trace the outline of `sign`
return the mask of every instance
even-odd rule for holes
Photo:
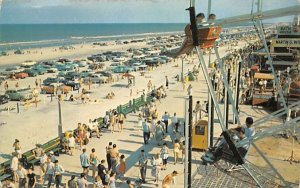
[[[277,31],[278,35],[300,35],[300,27],[296,25],[288,25],[284,26],[279,26],[277,27]]]
[[[300,38],[280,38],[278,39],[272,39],[272,47],[287,47],[296,48],[300,48]]]

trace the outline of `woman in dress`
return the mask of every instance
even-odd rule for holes
[[[94,147],[91,151],[93,152],[90,154],[90,163],[92,166],[92,177],[95,178],[97,167],[98,162],[99,160],[95,152],[95,151]]]
[[[163,138],[163,126],[162,128],[161,123],[162,122],[158,121],[155,129],[155,138],[157,142],[157,145],[160,146]]]
[[[163,161],[162,160],[159,153],[158,152],[153,160],[153,167],[151,173],[154,178],[155,176],[155,182],[158,186],[158,183],[160,175],[161,170],[163,165]]]

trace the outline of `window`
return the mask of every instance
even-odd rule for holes
[[[205,126],[195,126],[195,134],[198,135],[205,135]]]

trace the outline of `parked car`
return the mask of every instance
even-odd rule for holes
[[[73,90],[72,89],[70,86],[63,85],[65,84],[60,84],[52,83],[51,85],[43,86],[41,90],[41,93],[44,94],[57,94],[58,92],[59,91],[64,94],[68,93]]]
[[[126,66],[121,66],[123,65],[119,66],[118,66],[114,68],[113,67],[113,72],[116,73],[125,73],[134,71],[134,68]]]
[[[18,101],[25,100],[29,99],[28,100],[33,98],[32,92],[31,88],[21,88],[17,89],[9,89],[5,92],[6,96],[7,94],[11,100],[16,100]]]
[[[34,77],[38,75],[38,72],[36,70],[30,69],[26,69],[23,71],[27,73],[29,77]]]
[[[43,74],[47,73],[47,70],[44,68],[40,66],[36,66],[38,67],[33,67],[32,70],[36,71],[39,75],[43,75]]]
[[[23,79],[28,77],[29,75],[25,72],[19,72],[21,73],[16,73],[15,76],[16,79]]]
[[[44,86],[45,85],[49,85],[53,83],[62,83],[65,79],[63,77],[51,78],[53,77],[49,77],[44,80],[43,81]]]
[[[88,77],[84,78],[83,82],[85,83],[89,83],[88,82],[90,79],[91,83],[107,83],[108,81],[108,77],[105,76],[101,74],[94,74]]]
[[[5,95],[0,95],[0,105],[3,104],[8,103],[9,99],[9,97],[6,93]]]
[[[64,80],[66,81],[61,82],[67,86],[69,86],[73,89],[71,90],[77,90],[81,87],[80,86],[79,82],[68,80]]]
[[[56,73],[58,71],[57,68],[50,68],[46,70],[48,71],[46,72],[51,73]]]

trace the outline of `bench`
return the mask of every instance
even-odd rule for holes
[[[41,146],[41,147],[46,154],[47,154],[51,151],[52,151],[57,155],[58,155],[61,148],[61,142],[59,137],[56,138],[47,142]],[[39,162],[39,159],[36,159],[34,154],[33,150],[30,150],[22,154],[22,156],[21,161],[24,167],[27,168],[36,164]]]
[[[11,177],[10,168],[11,160],[7,160],[9,161],[5,161],[4,163],[0,164],[0,181],[3,181]]]

